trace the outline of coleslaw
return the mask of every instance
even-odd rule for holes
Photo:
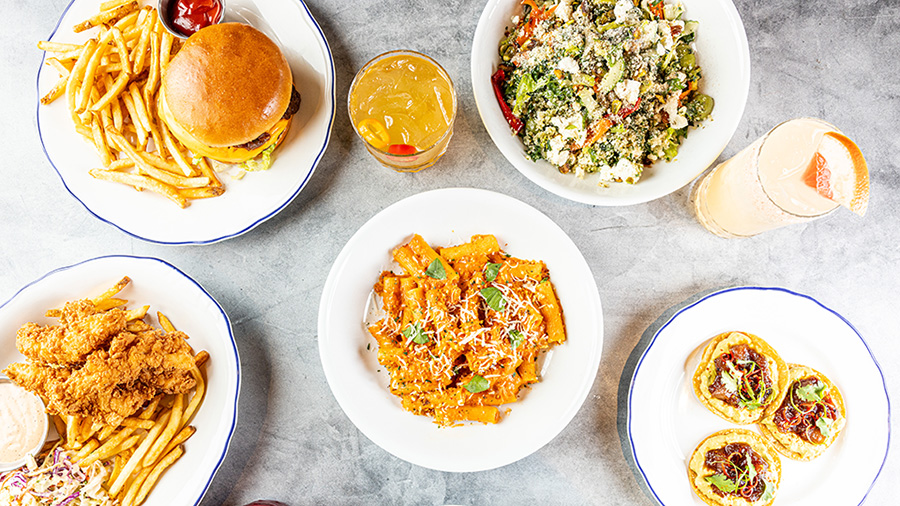
[[[43,462],[39,464],[30,456],[26,466],[0,474],[0,504],[14,506],[36,506],[41,505],[64,506],[113,506],[119,503],[109,497],[102,485],[107,476],[107,470],[100,462],[96,462],[85,470],[73,461],[70,453],[57,446],[43,456]]]

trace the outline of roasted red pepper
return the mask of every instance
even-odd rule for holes
[[[514,133],[518,134],[524,126],[524,123],[517,117],[513,114],[512,110],[503,97],[502,88],[502,84],[505,79],[505,72],[501,67],[492,75],[491,80],[496,98],[500,106],[506,120]]]
[[[638,97],[637,101],[630,108],[626,108],[619,111],[618,115],[623,119],[637,110],[639,106],[641,101],[641,97]]]

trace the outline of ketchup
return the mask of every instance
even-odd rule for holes
[[[172,19],[172,24],[178,27],[179,31],[188,36],[207,26],[217,23],[221,16],[222,6],[219,0],[176,0],[170,11],[170,15]]]

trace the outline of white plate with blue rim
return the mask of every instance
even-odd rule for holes
[[[302,0],[227,0],[224,21],[239,21],[251,24],[264,32],[280,46],[291,67],[296,88],[301,94],[301,106],[281,146],[273,153],[274,161],[269,171],[249,173],[239,181],[223,175],[226,192],[221,197],[193,200],[185,210],[151,191],[136,193],[131,187],[94,179],[87,171],[100,166],[100,159],[93,148],[76,131],[63,98],[43,107],[38,100],[52,88],[58,79],[56,71],[42,62],[37,76],[37,125],[45,154],[66,188],[91,214],[132,236],[150,242],[165,244],[210,244],[243,234],[275,215],[294,199],[309,181],[328,144],[335,112],[334,65],[330,49],[322,31]],[[58,42],[81,43],[92,35],[95,30],[74,34],[71,27],[96,13],[97,1],[73,0],[66,8],[49,39]]]
[[[515,168],[534,183],[563,198],[591,205],[614,206],[638,204],[662,197],[685,186],[714,162],[726,146],[737,128],[745,107],[750,85],[750,59],[748,42],[739,13],[730,0],[682,0],[685,10],[684,19],[696,20],[700,23],[695,43],[697,60],[703,71],[700,91],[713,97],[716,105],[710,117],[698,128],[693,128],[679,149],[678,156],[671,162],[659,161],[644,170],[642,177],[636,184],[614,183],[606,187],[599,187],[597,173],[581,179],[571,174],[562,174],[545,160],[533,161],[527,157],[523,143],[511,130],[502,113],[492,88],[491,77],[500,62],[499,45],[507,27],[514,27],[511,18],[522,13],[522,3],[518,0],[488,0],[475,30],[471,56],[471,71],[475,100],[485,128],[500,151]]]
[[[23,361],[24,357],[16,349],[16,331],[25,323],[54,324],[57,320],[43,316],[47,309],[61,307],[65,302],[99,295],[126,275],[133,280],[118,296],[129,301],[129,308],[147,304],[150,308],[146,321],[158,329],[157,310],[166,315],[178,330],[184,331],[190,338],[189,343],[196,352],[206,350],[210,356],[206,366],[206,394],[191,424],[197,429],[195,434],[184,443],[185,453],[161,477],[144,504],[148,506],[158,506],[198,504],[224,459],[236,424],[240,377],[239,357],[229,320],[221,306],[198,283],[170,264],[155,258],[128,256],[104,256],[54,270],[22,288],[0,307],[0,370],[13,362]]]
[[[861,504],[879,475],[887,456],[890,438],[890,406],[884,378],[878,363],[858,331],[841,315],[812,298],[786,289],[748,286],[728,289],[713,293],[680,310],[658,330],[635,369],[628,398],[628,433],[636,464],[654,497],[663,505],[705,505],[691,490],[687,472],[687,462],[699,442],[715,431],[740,427],[758,432],[755,425],[734,425],[712,413],[695,397],[691,383],[697,361],[688,359],[711,338],[723,332],[735,330],[753,333],[768,342],[786,362],[806,365],[822,372],[841,390],[847,411],[847,424],[837,439],[820,457],[808,462],[794,461],[782,456],[782,480],[776,499],[777,504],[818,506],[824,504]]]
[[[603,341],[602,309],[595,280],[582,254],[562,229],[540,211],[509,196],[481,189],[453,188],[420,193],[393,204],[370,219],[352,237],[335,260],[325,284],[319,310],[319,355],[330,389],[347,416],[367,438],[390,453],[413,464],[442,471],[471,472],[496,468],[529,456],[549,442],[563,430],[580,409],[593,384],[599,366]],[[518,258],[543,260],[547,265],[564,313],[568,340],[544,354],[540,382],[523,391],[518,402],[502,406],[503,419],[495,425],[470,423],[448,428],[438,427],[431,418],[403,410],[399,398],[389,392],[387,371],[377,362],[377,346],[363,323],[373,285],[382,271],[392,269],[391,251],[416,232],[432,245],[447,246],[468,242],[473,234],[495,234],[503,250]]]

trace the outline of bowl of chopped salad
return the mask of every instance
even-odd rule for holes
[[[487,131],[504,156],[529,180],[564,198],[593,205],[632,205],[662,197],[688,184],[715,161],[730,140],[742,116],[749,89],[750,65],[748,44],[740,16],[729,0],[489,0],[476,28],[472,52],[472,79],[476,102]]]

